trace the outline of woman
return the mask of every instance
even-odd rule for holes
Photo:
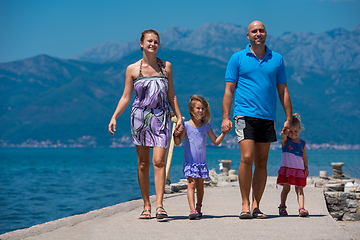
[[[153,148],[153,154],[154,178],[156,194],[156,218],[161,219],[167,217],[167,213],[163,207],[163,200],[165,181],[165,159],[166,151],[170,138],[170,115],[169,104],[178,119],[175,129],[175,134],[180,134],[182,130],[182,118],[178,103],[173,86],[172,66],[170,62],[164,61],[157,58],[157,51],[160,44],[160,39],[159,34],[154,30],[150,29],[143,32],[140,39],[140,44],[143,55],[142,59],[128,66],[126,71],[124,92],[120,100],[108,126],[110,134],[113,135],[116,130],[116,120],[123,112],[130,103],[132,92],[134,89],[135,99],[132,107],[131,116],[131,130],[133,143],[136,145],[136,150],[138,158],[138,179],[144,203],[144,209],[139,218],[142,219],[151,219],[151,206],[149,198],[150,190],[150,181],[149,177],[150,161],[150,148]]]

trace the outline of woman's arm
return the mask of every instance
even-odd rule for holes
[[[171,63],[166,61],[165,63],[166,73],[167,71],[168,86],[168,90],[167,95],[170,106],[174,113],[177,118],[177,122],[176,124],[174,133],[177,135],[178,135],[183,131],[182,120],[182,116],[179,107],[178,101],[176,96],[175,93],[173,85],[173,74],[172,67]]]
[[[218,146],[224,139],[226,135],[226,133],[221,133],[219,137],[215,137],[217,136],[214,134],[212,129],[210,129],[208,133],[208,135],[211,140],[214,144]]]
[[[135,64],[132,64],[127,67],[125,79],[125,85],[123,94],[121,98],[118,103],[118,104],[109,124],[108,128],[111,135],[114,136],[114,132],[116,131],[116,119],[122,114],[129,104],[130,103],[133,89],[133,73],[135,69]]]

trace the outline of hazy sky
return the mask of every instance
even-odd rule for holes
[[[360,23],[359,11],[360,7],[360,0],[252,0],[248,1],[230,0],[188,0],[174,1],[154,0],[150,1],[138,0],[43,0],[0,0],[0,62],[6,62],[28,58],[41,54],[47,54],[55,57],[66,58],[71,58],[90,47],[109,41],[127,41],[138,39],[142,31],[149,28],[153,28],[161,32],[172,26],[195,29],[206,23],[213,22],[226,22],[246,26],[254,20],[259,20],[265,23],[269,35],[277,37],[288,31],[309,31],[315,33],[327,31],[340,27],[351,30]]]

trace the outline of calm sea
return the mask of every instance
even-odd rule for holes
[[[7,149],[1,148],[0,153],[0,234],[18,229],[24,228],[73,215],[87,212],[127,201],[142,198],[137,181],[137,161],[135,148],[107,148],[85,149],[78,148],[68,149],[31,149],[25,148]],[[318,176],[320,170],[327,171],[329,176],[333,175],[330,162],[344,162],[343,171],[352,177],[360,178],[360,150],[343,151],[339,150],[308,150],[310,176]],[[207,147],[207,153],[208,165],[209,169],[214,169],[219,173],[219,160],[223,159],[232,160],[232,168],[237,170],[240,160],[240,149],[227,149],[219,147]],[[182,176],[183,147],[175,147],[171,167],[171,182],[178,182]],[[279,167],[281,154],[281,150],[270,150],[268,169],[269,176],[276,176]],[[151,169],[151,195],[155,194],[153,183],[153,169]]]

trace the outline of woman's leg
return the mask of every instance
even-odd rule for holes
[[[288,184],[283,184],[283,188],[281,194],[281,202],[280,206],[286,206],[286,202],[288,194],[290,191],[290,185]]]
[[[148,147],[140,146],[136,146],[136,148],[138,159],[138,180],[140,188],[144,203],[144,209],[148,209],[151,210],[151,204],[149,199],[150,191],[150,181],[149,177],[150,161],[150,148]]]
[[[154,175],[154,179],[156,195],[156,207],[163,206],[163,200],[165,184],[166,173],[165,170],[165,161],[166,149],[158,147],[154,147],[153,150],[153,157]]]
[[[194,178],[188,177],[187,193],[188,203],[189,201],[190,212],[195,210],[195,197],[194,195],[196,186],[196,182]]]

